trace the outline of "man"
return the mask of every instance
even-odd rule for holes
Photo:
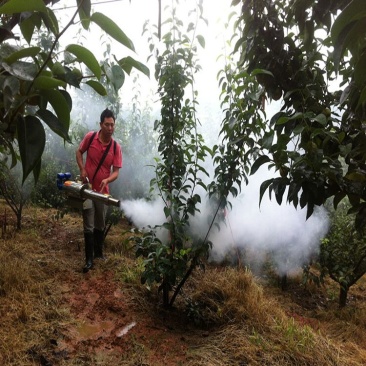
[[[101,113],[100,120],[100,130],[96,132],[91,131],[86,134],[76,151],[76,160],[80,170],[80,177],[81,181],[90,183],[93,190],[105,194],[109,194],[109,189],[108,184],[116,180],[119,174],[119,170],[122,166],[122,151],[120,146],[112,137],[115,126],[115,116],[111,110],[106,109]],[[85,252],[86,262],[82,272],[87,273],[93,266],[93,258],[103,258],[103,249],[105,220],[107,207],[102,203],[93,201],[91,208],[83,209],[83,225],[85,245]],[[87,155],[84,166],[83,154],[87,151]]]

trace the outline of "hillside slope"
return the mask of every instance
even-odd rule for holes
[[[362,296],[363,282],[351,294],[351,305],[341,312],[336,307],[336,298],[328,295],[333,289],[315,289],[311,292],[297,280],[290,281],[288,292],[281,291],[275,286],[261,282],[244,269],[208,266],[205,272],[196,272],[187,285],[175,308],[168,311],[160,307],[160,299],[154,288],[150,291],[139,284],[140,263],[134,258],[133,249],[126,239],[131,235],[129,223],[124,220],[111,228],[106,241],[107,260],[97,262],[94,269],[86,274],[82,274],[83,256],[81,217],[77,214],[69,214],[56,221],[56,211],[27,208],[24,214],[22,232],[15,232],[11,225],[10,214],[0,242],[0,313],[2,324],[0,331],[0,363],[4,365],[245,365],[330,365],[349,366],[366,364],[365,300]],[[5,206],[1,206],[0,213],[5,211]]]

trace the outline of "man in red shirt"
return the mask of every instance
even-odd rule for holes
[[[100,130],[96,132],[91,131],[86,134],[76,151],[76,160],[80,170],[80,179],[84,182],[89,182],[93,190],[105,194],[109,194],[109,189],[108,184],[114,181],[118,178],[120,168],[122,167],[122,151],[120,146],[112,137],[115,126],[115,116],[111,110],[106,109],[101,113],[100,120]],[[85,251],[86,263],[83,269],[84,273],[88,272],[93,266],[93,258],[103,258],[103,250],[104,234],[106,211],[107,207],[102,203],[92,201],[92,207],[83,210],[83,225],[85,245]],[[83,155],[87,150],[87,155],[84,166]]]

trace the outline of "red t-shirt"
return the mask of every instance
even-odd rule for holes
[[[122,151],[120,145],[116,142],[116,147],[114,152],[114,145],[115,143],[112,137],[112,143],[103,163],[96,175],[94,181],[92,181],[93,177],[105,150],[107,149],[108,145],[103,145],[99,139],[99,130],[90,145],[87,154],[85,165],[85,167],[89,181],[92,185],[92,189],[98,192],[102,180],[110,176],[112,167],[122,168]],[[88,147],[94,131],[89,131],[79,145],[79,148],[83,154]],[[109,188],[107,184],[103,193],[109,194]]]

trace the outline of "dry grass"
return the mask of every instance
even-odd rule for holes
[[[15,234],[11,240],[0,240],[0,315],[2,322],[0,329],[0,365],[33,365],[32,357],[36,357],[38,350],[47,346],[54,335],[53,330],[61,323],[70,321],[67,311],[59,310],[59,296],[54,294],[54,286],[52,278],[44,270],[44,261],[48,260],[42,252],[42,247],[39,243],[40,239],[33,229],[24,229],[23,231]]]
[[[298,324],[293,318],[288,317],[277,300],[265,295],[264,288],[260,287],[251,273],[243,269],[226,268],[221,270],[213,269],[200,276],[196,290],[192,297],[197,307],[202,308],[201,315],[210,326],[210,342],[204,342],[197,347],[194,353],[194,365],[199,358],[201,363],[207,365],[282,365],[352,365],[352,363],[346,363],[346,354],[328,339],[315,331],[310,326]]]
[[[142,267],[141,262],[135,259],[127,242],[120,235],[126,235],[125,228],[112,232],[107,241],[109,260],[94,272],[113,269],[131,297],[130,302],[148,317],[180,320],[173,324],[184,336],[188,345],[187,358],[182,364],[215,366],[219,365],[328,366],[358,366],[366,364],[366,328],[366,301],[363,295],[366,282],[362,281],[350,294],[351,302],[347,309],[339,310],[336,305],[337,299],[329,295],[338,291],[331,282],[324,289],[312,288],[309,292],[301,291],[300,281],[286,292],[282,292],[272,284],[264,284],[243,268],[221,268],[210,266],[204,272],[196,271],[185,287],[183,296],[177,298],[176,308],[169,313],[158,308],[159,296],[155,291],[148,291],[138,283]],[[57,276],[70,259],[51,246],[48,236],[55,240],[63,240],[74,226],[80,228],[80,220],[70,216],[57,223],[52,219],[53,212],[27,207],[22,232],[11,233],[0,241],[0,314],[2,321],[0,329],[0,365],[41,365],[43,350],[52,349],[51,343],[65,327],[75,322],[67,307],[61,305],[62,289]],[[123,355],[119,365],[149,365],[142,359],[152,351],[136,341],[130,348],[132,353]],[[99,365],[109,365],[111,360],[107,354],[80,354],[77,359],[84,365],[92,359]],[[310,309],[303,305],[309,298],[322,300]],[[164,364],[172,366],[167,355]],[[298,290],[296,297],[293,290]]]

